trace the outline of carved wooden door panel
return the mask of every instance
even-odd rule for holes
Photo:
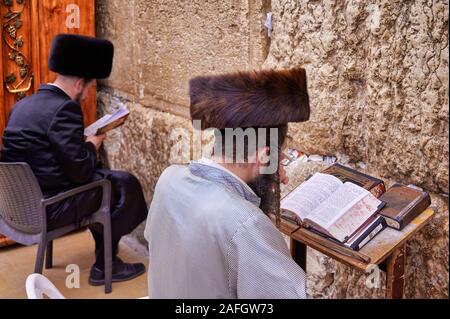
[[[1,58],[0,69],[0,77],[2,84],[0,90],[0,135],[1,137],[12,107],[17,100],[36,91],[41,83],[46,83],[54,80],[55,74],[48,70],[48,58],[53,36],[59,33],[69,33],[91,35],[95,35],[95,7],[94,0],[0,0],[1,28],[2,39],[0,45]],[[96,90],[94,86],[83,104],[85,124],[91,124],[96,118]]]
[[[0,17],[1,21],[0,28],[1,33],[0,46],[1,59],[0,60],[0,144],[10,111],[17,100],[36,92],[41,83],[47,83],[54,80],[55,74],[48,70],[48,58],[53,36],[59,33],[69,33],[89,35],[95,35],[95,5],[94,0],[0,0]],[[93,87],[83,104],[84,121],[86,125],[96,120],[96,88]],[[0,234],[0,247],[12,242]]]

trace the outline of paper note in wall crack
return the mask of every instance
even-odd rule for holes
[[[264,24],[264,25],[268,30],[268,37],[271,37],[272,33],[272,14],[273,14],[272,12],[268,12],[266,16],[266,20]]]

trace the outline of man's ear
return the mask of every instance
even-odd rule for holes
[[[265,146],[260,148],[255,152],[256,160],[255,162],[259,165],[266,165],[269,163],[270,159],[270,150],[268,146]]]
[[[83,78],[77,78],[75,82],[74,83],[75,89],[76,87],[77,92],[81,92],[84,89],[85,85],[85,79]]]

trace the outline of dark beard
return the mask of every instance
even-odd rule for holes
[[[260,208],[266,214],[278,214],[279,209],[280,197],[280,193],[279,184],[277,180],[277,174],[265,174],[260,176],[249,184],[250,188],[255,192],[257,196],[261,198],[261,203]]]
[[[82,99],[82,93],[80,93],[76,95],[74,99],[74,101],[75,101],[79,104],[81,105]]]

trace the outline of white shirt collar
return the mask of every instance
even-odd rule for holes
[[[250,188],[250,186],[239,177],[235,174],[223,166],[213,160],[208,158],[203,157],[197,161],[198,163],[220,169],[224,171],[228,174],[232,176],[236,179],[250,192],[256,196],[257,196],[254,191]]]

